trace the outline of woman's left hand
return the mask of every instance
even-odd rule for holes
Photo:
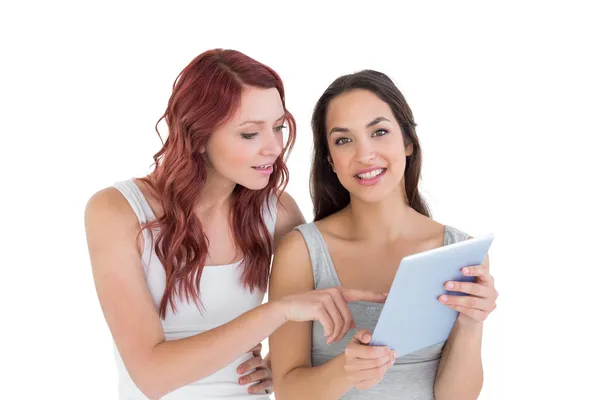
[[[254,369],[255,371],[239,378],[239,384],[244,385],[253,382],[258,382],[248,388],[248,392],[252,394],[267,393],[271,393],[273,387],[271,370],[267,360],[263,359],[261,355],[262,344],[260,343],[251,350],[254,356],[255,357],[243,363],[238,367],[237,372],[242,375]]]
[[[462,273],[466,276],[476,276],[475,283],[451,281],[446,283],[445,288],[450,291],[461,292],[467,294],[467,296],[444,295],[440,296],[439,301],[451,308],[460,312],[459,318],[462,320],[467,319],[468,322],[482,323],[496,307],[496,301],[499,295],[494,285],[494,279],[489,272],[489,258],[486,256],[484,263],[480,265],[463,268]]]

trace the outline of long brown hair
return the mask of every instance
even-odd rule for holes
[[[157,134],[159,122],[164,119],[168,127],[168,136],[161,149],[154,157],[154,171],[143,180],[160,201],[164,214],[156,220],[148,222],[142,228],[155,232],[154,249],[166,272],[166,288],[160,304],[160,316],[164,319],[168,303],[176,313],[175,296],[196,302],[197,306],[201,307],[199,288],[208,248],[208,242],[201,223],[194,212],[194,206],[201,195],[206,181],[206,165],[200,149],[204,147],[215,129],[227,121],[238,108],[244,86],[263,88],[276,88],[280,94],[289,128],[289,135],[284,150],[273,165],[274,170],[266,187],[261,190],[253,190],[237,185],[233,191],[230,221],[236,242],[244,256],[243,284],[251,290],[258,289],[265,291],[267,287],[270,260],[272,255],[272,240],[263,219],[263,209],[266,199],[282,190],[288,183],[288,171],[284,162],[295,140],[295,120],[285,107],[285,98],[282,80],[274,70],[242,53],[233,50],[213,49],[200,54],[185,67],[175,81],[166,111],[156,124]]]
[[[412,112],[403,95],[390,78],[386,75],[380,72],[372,70],[362,70],[362,71],[337,78],[325,91],[319,99],[313,111],[312,120],[312,126],[314,146],[310,180],[310,188],[316,222],[346,207],[350,201],[350,194],[342,185],[333,171],[328,161],[329,151],[327,140],[325,123],[328,106],[331,100],[344,93],[356,89],[362,89],[369,90],[389,105],[402,131],[405,146],[413,144],[413,152],[406,160],[406,168],[404,174],[407,198],[410,207],[423,215],[430,216],[430,212],[425,201],[419,192],[418,185],[420,180],[422,160],[421,147],[415,130],[416,126]]]

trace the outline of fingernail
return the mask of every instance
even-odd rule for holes
[[[391,355],[393,360],[394,358],[394,361],[397,356],[397,353],[394,351],[393,350]]]
[[[239,381],[240,384],[244,384],[245,382],[245,378],[240,378]]]
[[[446,302],[448,299],[449,298],[445,295],[442,295],[440,298],[440,299],[442,302]]]
[[[464,268],[463,270],[464,274],[470,274],[470,269],[468,268]]]
[[[449,289],[453,289],[454,288],[454,284],[450,282],[450,283],[447,284],[447,288]]]

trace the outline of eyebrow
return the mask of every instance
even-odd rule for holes
[[[366,128],[369,128],[383,121],[391,122],[386,118],[384,117],[377,117],[366,125]],[[333,127],[329,133],[329,135],[330,135],[335,132],[347,133],[351,131],[347,128],[335,127],[334,128]]]
[[[237,125],[240,126],[252,123],[253,124],[260,124],[258,125],[264,124],[267,122],[263,120],[247,120]],[[276,120],[276,122],[286,117],[286,116],[285,112],[283,115]]]

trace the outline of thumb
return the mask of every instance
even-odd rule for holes
[[[259,343],[251,349],[250,352],[252,352],[255,357],[259,356],[261,353],[262,347],[262,343]]]
[[[353,340],[361,344],[369,344],[371,340],[372,336],[371,332],[365,329],[361,329],[357,330],[353,337]]]

